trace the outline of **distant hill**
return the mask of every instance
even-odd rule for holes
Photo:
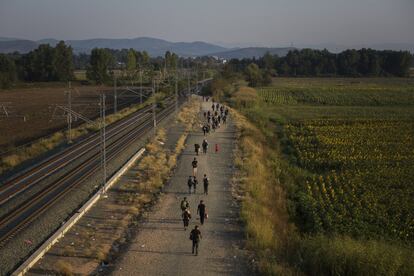
[[[66,44],[71,45],[75,53],[89,53],[94,48],[127,49],[132,48],[139,51],[145,50],[152,56],[163,56],[166,51],[171,51],[181,56],[201,56],[208,55],[212,53],[226,50],[226,48],[212,44],[196,41],[198,42],[171,42],[160,39],[145,37],[139,37],[141,38],[127,39],[98,39],[76,40],[69,40],[65,41]],[[49,44],[54,47],[59,41],[55,39],[43,39],[38,41],[22,40],[2,40],[0,37],[0,53],[8,53],[18,51],[22,53],[26,53],[34,49],[41,44]]]
[[[242,48],[229,50],[215,53],[211,54],[212,56],[216,56],[220,58],[229,59],[235,58],[236,59],[251,58],[256,57],[254,58],[259,58],[263,56],[268,52],[273,55],[284,56],[291,50],[297,49],[295,48],[290,47],[282,48],[278,48],[256,47],[249,47],[247,48]]]
[[[38,43],[35,42],[30,40],[0,40],[0,53],[11,53],[16,51],[22,53],[26,53],[38,47]]]

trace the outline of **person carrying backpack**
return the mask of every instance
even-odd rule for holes
[[[199,154],[199,152],[200,146],[197,142],[194,146],[197,157]]]
[[[181,202],[180,207],[181,207],[181,211],[183,212],[187,209],[189,209],[189,202],[188,202],[186,197],[185,196]]]
[[[187,230],[188,225],[189,227],[189,222],[191,218],[191,214],[189,210],[190,209],[185,209],[182,213],[182,217],[184,226],[184,230]]]
[[[189,194],[191,194],[191,188],[193,185],[193,183],[192,176],[189,176],[187,183],[189,191]]]
[[[194,158],[194,160],[192,162],[193,173],[193,177],[195,177],[197,174],[197,170],[198,162],[196,158]]]
[[[190,235],[190,240],[192,240],[192,254],[196,253],[195,254],[197,257],[198,253],[198,250],[200,242],[202,238],[201,231],[199,230],[197,224],[191,232]]]
[[[198,181],[196,177],[194,175],[193,180],[193,193],[196,194],[196,190],[198,183]]]
[[[200,222],[203,226],[204,222],[204,221],[207,216],[206,207],[203,201],[204,200],[201,200],[198,206],[197,210],[197,214],[199,214],[200,218]]]
[[[202,145],[204,155],[205,154],[207,154],[208,144],[207,140],[205,139],[204,138]]]
[[[204,190],[204,194],[207,195],[208,195],[208,190],[209,180],[206,174],[204,174],[203,182]]]

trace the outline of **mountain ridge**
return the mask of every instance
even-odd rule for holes
[[[163,56],[166,51],[171,51],[176,53],[181,56],[199,56],[208,55],[214,52],[218,52],[227,50],[227,48],[201,41],[187,42],[172,42],[162,39],[147,37],[138,37],[136,38],[119,38],[115,39],[105,38],[99,38],[76,40],[64,40],[66,44],[72,46],[75,53],[89,53],[94,48],[127,49],[132,48],[139,51],[145,50],[152,56]],[[8,38],[0,38],[0,53],[10,53],[16,51],[23,53],[26,53],[36,48],[41,44],[51,44],[49,45],[54,46],[60,41],[52,38],[43,39],[35,41],[31,40],[19,39],[12,40]]]

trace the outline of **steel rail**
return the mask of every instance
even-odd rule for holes
[[[97,153],[86,160],[75,169],[66,174],[63,178],[34,195],[31,199],[27,201],[11,212],[0,220],[0,230],[1,228],[0,245],[12,237],[26,225],[32,221],[45,211],[50,206],[61,198],[65,194],[79,184],[85,179],[97,171],[100,167],[99,156],[99,151]],[[127,135],[122,137],[115,142],[111,144],[109,149],[108,160],[112,160],[114,158],[134,141],[139,137],[143,135],[147,130],[152,128],[152,121],[148,121]],[[173,112],[175,105],[172,104],[161,111],[158,115],[160,121]],[[73,178],[71,183],[71,178]]]

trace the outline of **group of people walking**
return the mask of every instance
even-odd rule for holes
[[[221,105],[213,102],[212,106],[212,111],[209,110],[204,112],[204,117],[206,121],[202,128],[205,137],[210,131],[214,131],[213,132],[221,126],[221,123],[225,124],[227,121],[227,117],[229,112],[228,108]]]
[[[212,108],[213,112],[209,111],[204,113],[204,117],[206,121],[202,128],[205,137],[209,132],[211,121],[213,130],[219,128],[221,120],[224,124],[228,115],[228,109],[218,104],[213,103]],[[192,171],[192,175],[189,176],[187,181],[188,191],[189,194],[197,194],[197,189],[198,181],[197,177],[198,163],[197,157],[194,157],[193,161],[191,163]],[[190,210],[190,204],[185,196],[180,203],[182,221],[183,219],[184,230],[187,230],[192,216]],[[195,225],[191,231],[189,237],[192,242],[192,253],[198,256],[198,250],[202,235],[199,226]],[[205,221],[208,217],[207,209],[204,200],[201,199],[197,207],[197,215],[199,216],[200,224],[204,225]],[[197,142],[194,146],[196,156],[199,156],[200,147],[203,151],[203,155],[207,154],[209,145],[206,138],[204,138],[201,146]],[[210,181],[206,174],[203,175],[203,195],[208,195],[208,190]],[[219,145],[215,143],[215,152],[218,153],[219,149]]]

